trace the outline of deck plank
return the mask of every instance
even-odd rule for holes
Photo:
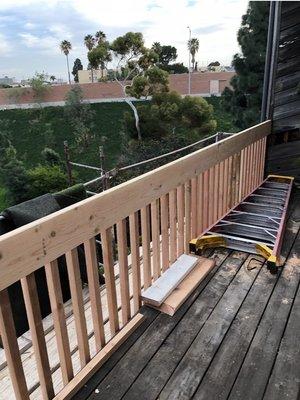
[[[300,393],[300,371],[299,367],[300,363],[300,349],[299,345],[300,339],[300,287],[298,290],[285,333],[282,339],[280,347],[264,397],[264,400],[297,400],[297,394]]]
[[[116,400],[121,398],[129,388],[139,374],[148,363],[163,343],[166,338],[185,314],[186,312],[209,282],[211,278],[218,268],[218,264],[200,284],[195,291],[172,318],[165,314],[160,314],[151,325],[135,343],[116,366],[98,386],[96,391],[101,394],[101,400],[110,399]],[[215,279],[216,282],[224,280],[224,285],[226,288],[230,274],[229,270],[226,275],[224,272],[221,279]],[[98,399],[97,393],[93,393],[89,399]],[[230,267],[235,271],[238,269],[235,264]],[[228,254],[228,250],[224,250],[224,255]],[[233,271],[232,275],[236,274]],[[228,273],[228,278],[225,277]]]
[[[296,291],[300,280],[300,268],[295,268],[290,261],[294,256],[293,250],[291,255],[288,259],[272,295],[262,319],[246,356],[243,364],[231,391],[229,398],[231,400],[245,399],[249,400],[262,398],[270,375],[285,327]],[[300,237],[297,235],[297,246],[299,252]]]
[[[209,365],[240,307],[248,293],[260,269],[260,267],[247,271],[243,266],[237,274],[204,326],[198,334],[162,391],[159,396],[159,400],[173,399],[188,400],[192,397],[196,390]]]
[[[155,399],[161,391],[179,362],[207,320],[229,285],[246,258],[245,254],[234,252],[231,256],[226,259],[221,268],[201,294],[196,300],[185,315],[167,338],[159,350],[123,398],[127,400],[141,399],[146,400]]]

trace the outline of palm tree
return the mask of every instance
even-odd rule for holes
[[[95,44],[95,38],[90,34],[89,34],[84,37],[84,43],[88,50],[89,51],[91,51],[93,48]],[[94,81],[93,73],[93,69],[91,66],[91,70],[92,82]]]
[[[69,61],[68,57],[69,53],[72,48],[72,46],[70,42],[66,40],[64,40],[60,43],[60,47],[61,51],[65,54],[67,60],[67,64],[68,74],[69,84],[71,84],[70,72],[69,65]]]
[[[199,40],[196,38],[191,38],[188,42],[188,48],[192,57],[192,60],[193,70],[195,70],[195,54],[198,52],[199,48]]]
[[[102,31],[97,31],[95,35],[95,39],[97,40],[98,44],[102,44],[105,40],[106,38],[106,34]]]

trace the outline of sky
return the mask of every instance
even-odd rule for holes
[[[196,57],[199,67],[218,59],[222,64],[230,65],[233,55],[239,51],[236,34],[241,22],[242,15],[246,12],[248,1],[244,0],[84,0],[0,0],[0,77],[7,75],[18,80],[32,77],[35,72],[43,72],[66,80],[67,74],[65,57],[59,49],[60,42],[65,39],[69,40],[72,44],[72,50],[70,54],[71,67],[76,57],[80,58],[85,68],[87,64],[86,49],[83,43],[83,39],[86,34],[93,34],[100,29],[106,33],[109,41],[129,31],[142,32],[144,36],[146,46],[151,47],[152,43],[157,41],[162,44],[175,46],[178,51],[178,62],[188,63],[187,41],[189,36],[187,25],[191,27],[193,37],[198,38],[200,43],[199,51]]]

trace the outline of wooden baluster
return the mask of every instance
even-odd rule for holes
[[[261,176],[262,158],[262,141],[261,139],[257,141],[258,145],[258,155],[257,172],[257,185],[261,183]]]
[[[228,158],[224,160],[224,170],[223,189],[223,201],[222,214],[224,214],[227,212],[228,208],[228,183],[229,165],[229,160]]]
[[[143,262],[144,289],[150,287],[152,278],[151,269],[150,246],[150,227],[149,208],[148,206],[141,208],[141,217],[142,239]]]
[[[88,340],[86,323],[84,310],[84,306],[82,292],[82,284],[80,274],[80,270],[78,257],[77,248],[70,250],[66,254],[66,259],[71,295],[76,331],[81,366],[82,368],[87,364],[90,359],[89,347]]]
[[[246,183],[247,181],[246,187],[246,191],[245,196],[246,196],[250,193],[251,181],[251,146],[249,145],[247,149],[248,153],[247,160],[247,178]]]
[[[209,226],[213,224],[214,218],[214,169],[213,167],[209,169],[209,192],[208,209],[208,224]]]
[[[161,226],[162,248],[162,270],[165,271],[169,266],[169,230],[168,225],[169,227],[168,214],[168,199],[167,195],[163,195],[160,200],[161,208]]]
[[[136,213],[131,214],[129,218],[130,230],[130,239],[131,255],[132,271],[133,293],[133,297],[134,313],[137,313],[141,306],[141,298],[140,300],[141,289],[140,263],[139,244],[138,220],[138,212],[134,212]]]
[[[184,201],[184,187],[185,186],[181,185],[177,188],[177,208],[178,228],[178,242],[177,255],[178,257],[182,254],[184,253]]]
[[[204,171],[203,180],[203,209],[202,213],[203,217],[203,230],[205,230],[208,228],[209,222],[208,214],[209,206],[209,170],[205,170],[207,171]]]
[[[59,273],[57,259],[45,265],[46,278],[50,302],[57,345],[63,382],[65,386],[74,376],[70,350],[70,344],[67,329],[65,313]]]
[[[92,238],[84,242],[84,246],[87,272],[89,292],[91,308],[95,339],[96,349],[98,352],[105,344],[105,339],[103,319],[101,298],[100,289],[98,263],[97,255],[95,238]]]
[[[189,254],[189,243],[191,239],[191,184],[190,180],[185,183],[185,247],[184,249],[186,254]]]
[[[263,180],[265,175],[265,170],[264,172],[265,166],[266,154],[266,150],[267,138],[265,137],[261,140],[263,141],[262,152],[263,153],[262,156],[262,161],[263,159],[262,166],[262,171],[261,180]]]
[[[7,289],[0,291],[0,329],[2,342],[10,375],[10,377],[14,391],[16,400],[29,400],[29,396],[24,373],[17,340],[15,328],[11,306]]]
[[[43,399],[52,399],[54,396],[54,391],[48,356],[40,308],[34,273],[31,274],[21,279],[21,283],[27,316],[29,326],[31,334],[32,341],[40,384]]]
[[[222,161],[219,165],[219,176],[218,195],[218,210],[217,219],[221,218],[222,214],[223,216],[223,211],[224,193],[224,161]]]
[[[111,335],[113,336],[119,329],[118,309],[117,304],[116,290],[114,270],[112,251],[112,235],[111,228],[109,228],[102,232],[101,233],[101,237],[103,256],[103,260],[105,279],[108,307],[109,319]]]
[[[236,181],[235,198],[235,204],[238,204],[240,200],[240,190],[241,176],[240,178],[241,170],[241,152],[240,152],[236,154]]]
[[[254,171],[255,167],[254,152],[254,147],[253,142],[250,146],[250,180],[250,188],[249,192],[252,192],[254,188]]]
[[[260,173],[260,182],[262,182],[264,178],[264,169],[265,155],[264,142],[264,138],[260,140],[261,144],[261,156]]]
[[[219,164],[216,164],[214,167],[214,193],[213,212],[213,223],[215,223],[218,219],[218,205],[220,201],[219,196]]]
[[[231,207],[235,206],[236,202],[236,197],[237,179],[237,154],[234,154],[232,158],[232,172],[231,191],[231,197],[232,195],[231,202]]]
[[[253,187],[254,189],[257,185],[257,181],[258,165],[257,148],[257,142],[255,142],[253,143],[254,151],[254,155],[253,172]]]
[[[198,211],[197,236],[199,236],[202,232],[204,228],[203,227],[203,211],[204,207],[203,200],[203,181],[204,175],[202,172],[198,177],[198,181],[197,185],[198,189],[197,194],[197,200],[198,198],[197,207]]]
[[[227,211],[231,209],[232,207],[232,169],[233,159],[231,155],[228,160],[228,174],[227,179],[228,177],[227,184]]]
[[[152,237],[152,241],[153,263],[153,280],[155,281],[160,275],[161,270],[160,255],[160,245],[159,218],[159,199],[155,200],[151,203],[151,219]]]
[[[197,208],[197,178],[192,178],[191,181],[191,237],[194,238],[197,236],[197,221],[198,217]]]
[[[244,198],[246,193],[247,172],[247,167],[248,153],[248,149],[247,147],[243,149],[243,157],[242,170],[241,192],[241,198]]]
[[[170,217],[169,215],[170,223],[170,263],[174,263],[177,257],[177,229],[176,225],[177,221],[176,212],[176,189],[174,189],[170,191],[169,196],[169,205]]]
[[[117,223],[117,235],[118,253],[119,269],[120,285],[121,299],[122,319],[123,327],[127,323],[131,316],[130,304],[129,285],[128,262],[127,243],[126,220],[125,218]]]

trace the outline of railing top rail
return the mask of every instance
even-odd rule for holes
[[[29,224],[19,228],[0,237],[0,291],[16,281],[75,247],[104,230],[163,195],[220,162],[237,153],[252,143],[269,135],[271,131],[271,121],[266,121],[221,141],[208,146],[110,189]]]

